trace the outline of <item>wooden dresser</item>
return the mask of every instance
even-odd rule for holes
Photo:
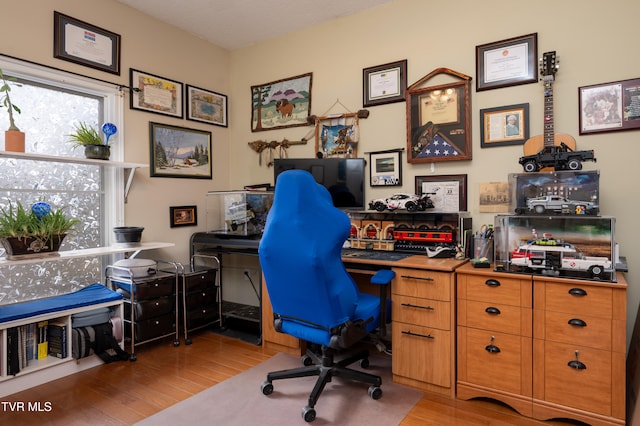
[[[475,269],[469,264],[457,269],[458,333],[458,357],[457,398],[489,397],[506,403],[524,415],[538,419],[567,418],[582,421],[592,425],[625,425],[626,284],[623,274],[618,274],[616,283],[502,273],[487,269]]]

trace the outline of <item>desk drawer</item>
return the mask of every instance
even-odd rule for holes
[[[418,298],[398,295],[394,295],[392,299],[392,313],[393,321],[426,326],[433,327],[444,330],[449,330],[451,322],[451,303],[447,301],[442,301]]]
[[[393,350],[392,363],[393,374],[405,377],[422,382],[428,383],[447,388],[451,387],[451,332],[397,322],[393,322],[392,329]]]
[[[459,302],[459,307],[458,314],[465,317],[459,319],[459,323],[471,327],[478,329],[492,330],[498,332],[521,335],[523,332],[522,321],[527,319],[531,321],[530,309],[527,309],[528,313],[523,320],[523,308],[495,303],[481,302],[461,299]],[[527,329],[530,329],[530,324],[527,324]]]
[[[587,312],[592,316],[607,318],[612,318],[613,300],[613,290],[608,287],[602,287],[587,285],[581,283],[571,284],[562,284],[545,282],[545,296],[544,298],[546,311],[553,311],[579,314]]]
[[[187,292],[204,289],[208,287],[215,287],[215,283],[217,270],[215,269],[210,269],[210,270],[194,272],[189,273],[184,275],[184,285]]]
[[[609,319],[589,316],[555,312],[545,312],[545,340],[590,347],[610,351],[612,347],[612,321]]]
[[[497,302],[503,304],[516,306],[527,305],[526,301],[531,299],[530,295],[531,291],[531,279],[525,280],[514,278],[487,276],[480,276],[459,274],[457,278],[458,286],[462,295],[467,299],[494,303]]]
[[[391,287],[393,294],[441,300],[450,300],[451,297],[452,273],[436,272],[427,270],[423,270],[400,268],[394,268],[396,275]]]

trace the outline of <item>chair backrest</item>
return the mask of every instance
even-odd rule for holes
[[[330,194],[322,185],[317,184],[310,173],[300,170],[290,170],[279,174],[273,204],[269,212],[259,249],[260,261],[268,293],[274,313],[287,317],[291,317],[330,328],[342,324],[353,316],[358,298],[358,289],[342,263],[341,254],[342,245],[349,235],[350,221],[346,214],[333,206]]]

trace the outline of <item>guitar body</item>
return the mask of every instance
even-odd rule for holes
[[[538,153],[545,145],[545,140],[543,135],[538,135],[528,139],[525,143],[523,147],[523,156],[532,155]],[[563,141],[570,149],[575,150],[576,148],[576,141],[574,137],[570,135],[566,134],[554,134],[553,139],[553,145],[559,146]]]

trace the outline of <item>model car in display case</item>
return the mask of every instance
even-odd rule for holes
[[[560,171],[558,172],[549,172],[510,174],[508,178],[509,186],[511,212],[522,214],[569,215],[588,215],[597,216],[599,212],[599,171]]]
[[[578,216],[574,217],[501,215],[495,217],[495,270],[500,271],[533,274],[615,282],[615,247],[614,236],[615,218]]]
[[[223,236],[244,237],[258,236],[262,234],[266,220],[267,214],[273,202],[273,192],[260,190],[239,190],[237,191],[211,191],[207,193],[206,210],[206,217],[207,231]]]

